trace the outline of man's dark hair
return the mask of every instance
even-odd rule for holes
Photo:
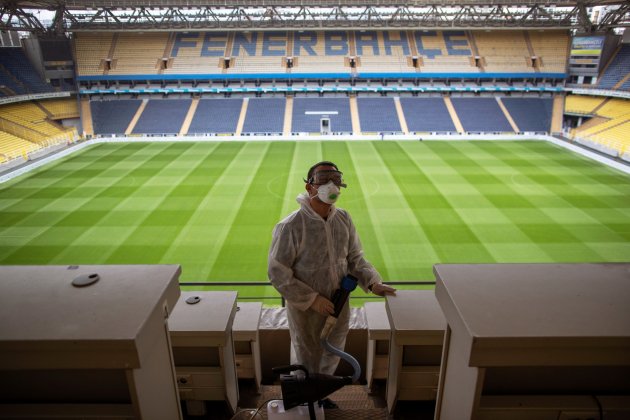
[[[339,170],[338,169],[337,165],[332,162],[328,161],[322,161],[315,164],[310,168],[308,172],[307,177],[304,181],[309,184],[312,183],[312,179],[316,168],[320,166],[331,166],[335,168],[335,170]]]

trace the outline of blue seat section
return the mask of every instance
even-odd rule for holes
[[[245,133],[283,133],[285,106],[285,98],[250,98],[248,105],[247,112],[242,132]]]
[[[405,118],[409,131],[414,132],[455,132],[457,131],[442,97],[434,98],[401,98],[400,100]]]
[[[165,99],[163,100],[149,100],[143,112],[133,130],[133,134],[178,134],[190,107],[192,99]]]
[[[187,134],[220,133],[235,133],[243,102],[243,99],[208,99],[199,101],[196,111]]]
[[[357,100],[361,131],[364,132],[402,132],[395,106],[393,98],[381,98],[375,97],[373,98],[358,98]]]
[[[630,45],[627,44],[622,46],[610,64],[606,69],[604,74],[599,81],[598,87],[604,89],[611,89],[629,73],[630,73]]]
[[[507,109],[520,131],[539,132],[549,132],[551,125],[553,102],[552,98],[502,98],[503,103]]]
[[[510,124],[503,113],[495,98],[451,98],[452,104],[465,131],[482,132],[514,132]]]
[[[348,98],[295,98],[293,102],[292,121],[292,132],[320,133],[320,122],[323,117],[330,118],[330,132],[352,132],[352,125],[350,113],[350,103]],[[337,114],[306,115],[308,111],[315,112],[337,112]]]
[[[19,81],[23,86],[22,91],[17,93],[40,93],[53,92],[54,90],[51,85],[45,82],[35,70],[29,61],[21,48],[10,47],[0,48],[0,63],[8,73]],[[6,84],[10,89],[15,90],[10,84],[5,83],[6,79],[11,77],[6,75],[0,83]]]
[[[115,134],[119,135],[124,134],[126,130],[142,102],[141,100],[113,100],[111,101],[91,101],[90,104],[93,122],[93,126],[95,134],[108,135]]]

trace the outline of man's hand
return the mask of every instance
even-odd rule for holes
[[[391,295],[395,295],[396,289],[384,284],[380,283],[374,283],[371,288],[371,292],[379,296]]]
[[[332,302],[326,298],[318,294],[317,296],[309,308],[324,316],[332,315],[334,312],[334,306]]]

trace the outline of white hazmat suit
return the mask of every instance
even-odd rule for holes
[[[364,259],[361,245],[354,225],[349,214],[345,211],[332,206],[329,215],[325,220],[311,208],[307,192],[297,196],[297,202],[301,205],[300,209],[292,213],[277,224],[273,231],[268,263],[268,274],[272,284],[287,301],[287,314],[293,350],[291,363],[303,364],[312,373],[334,374],[340,358],[324,350],[320,343],[320,336],[326,317],[309,308],[318,294],[330,300],[345,274],[353,274],[359,281],[359,286],[366,292],[370,285],[383,282],[380,275],[372,265]],[[330,344],[343,350],[349,327],[349,306],[347,302],[328,338]]]

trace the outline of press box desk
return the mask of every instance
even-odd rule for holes
[[[180,294],[178,282],[181,267],[174,265],[150,265],[104,266],[0,266],[0,418],[97,418],[162,420],[182,419],[168,338],[167,319]],[[72,281],[81,275],[98,274],[98,282],[82,287],[73,286]]]
[[[239,397],[235,363],[232,328],[236,312],[237,291],[218,291],[216,292],[183,292],[169,320],[169,324],[180,397],[183,401],[202,401],[225,400],[234,413],[236,409]],[[197,297],[198,303],[190,304],[186,300]]]
[[[555,419],[584,418],[599,418],[599,403],[607,419],[630,418],[628,402],[630,394],[630,264],[514,264],[438,265],[433,268],[437,279],[435,292],[448,324],[435,419],[448,420],[518,418]]]
[[[386,295],[386,303],[387,313],[392,331],[391,335],[389,355],[389,369],[387,383],[387,404],[389,412],[393,411],[397,400],[432,400],[436,398],[443,340],[446,327],[446,322],[432,290],[398,290],[395,296]]]
[[[261,369],[259,331],[259,326],[262,309],[262,302],[239,302],[233,326],[233,338],[235,346],[235,353],[237,372],[238,378],[254,378],[257,390],[260,390],[261,380],[262,380]]]

